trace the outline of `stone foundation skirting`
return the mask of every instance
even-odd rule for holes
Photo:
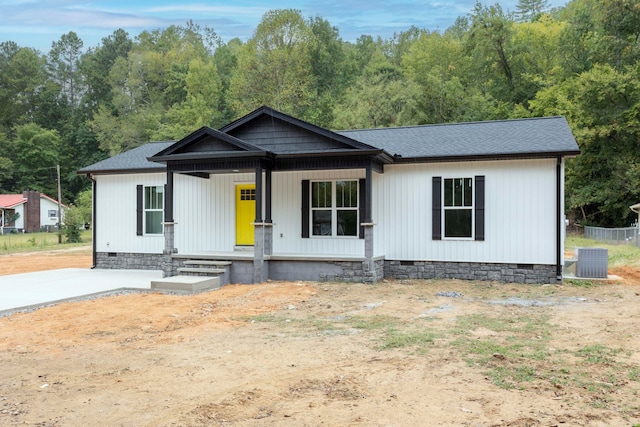
[[[556,265],[522,264],[443,262],[431,261],[402,261],[384,260],[384,277],[395,279],[452,279],[494,281],[509,283],[544,284],[557,284]]]
[[[163,270],[163,261],[164,259],[162,254],[125,253],[110,253],[96,252],[96,268],[109,269],[130,269],[153,270]]]
[[[397,279],[455,279],[492,281],[512,283],[541,284],[557,284],[556,265],[483,263],[468,263],[425,261],[401,261],[378,259],[367,261],[355,260],[341,261],[279,259],[264,260],[263,270],[267,280],[304,280],[324,282],[333,281],[356,283],[373,283],[384,278]],[[160,254],[122,253],[108,253],[98,252],[96,256],[96,267],[106,269],[127,269],[164,270],[165,275],[171,276],[177,274],[177,268],[184,266],[184,260]],[[230,283],[253,283],[254,262],[247,260],[234,260],[230,269]]]

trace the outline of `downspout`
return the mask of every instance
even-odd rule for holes
[[[92,182],[92,222],[91,226],[92,232],[92,264],[91,269],[95,269],[97,264],[96,237],[96,232],[97,200],[96,196],[97,184],[96,180],[92,178],[91,174],[87,174],[87,178]]]
[[[563,221],[562,208],[562,156],[557,156],[556,173],[556,202],[557,206],[556,225],[556,278],[560,283],[562,280],[562,268],[563,270],[562,261],[562,225]]]

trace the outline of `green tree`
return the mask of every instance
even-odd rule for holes
[[[463,44],[458,35],[446,31],[444,35],[437,32],[424,32],[403,57],[402,64],[405,76],[417,84],[420,90],[417,95],[420,123],[440,123],[473,120],[479,120],[499,118],[503,116],[495,106],[496,100],[488,93],[484,93],[474,85],[465,83],[468,75],[472,70],[473,65],[468,59],[465,53]]]
[[[86,81],[87,87],[87,92],[85,95],[85,102],[93,112],[101,105],[110,106],[113,97],[109,77],[112,68],[118,58],[126,59],[134,44],[126,31],[122,29],[118,29],[109,36],[102,39],[102,44],[96,48],[91,50],[82,58],[81,67],[81,71]]]
[[[418,88],[415,84],[403,76],[400,68],[393,65],[379,50],[372,57],[370,63],[366,68],[364,73],[347,92],[342,103],[338,107],[334,127],[342,129],[352,129],[376,127],[385,127],[416,124],[421,121],[417,105]]]
[[[499,99],[507,101],[514,101],[514,91],[516,78],[512,65],[512,43],[513,21],[503,11],[499,4],[487,7],[477,2],[471,15],[471,27],[464,40],[465,51],[470,56],[471,62],[474,66],[469,77],[474,83],[482,87]]]
[[[84,83],[80,71],[80,64],[83,45],[82,40],[72,31],[61,36],[60,40],[52,43],[52,47],[48,56],[48,66],[49,72],[54,81],[60,85],[60,95],[67,98],[72,110],[78,106],[81,98],[85,91]]]
[[[153,134],[154,139],[180,139],[202,126],[219,127],[223,125],[219,109],[222,85],[215,64],[211,61],[205,63],[197,57],[189,63],[185,83],[186,99],[180,103],[174,104],[166,114],[166,120],[157,133]]]
[[[43,128],[33,123],[20,125],[15,128],[16,137],[10,144],[10,151],[15,170],[15,189],[34,189],[49,194],[56,194],[57,184],[55,174],[55,167],[59,163],[60,137],[56,131]]]
[[[521,21],[533,21],[537,19],[543,12],[547,11],[549,7],[548,0],[519,0],[516,6],[516,14]]]
[[[306,118],[315,124],[322,126],[329,126],[334,118],[333,114],[336,102],[342,95],[346,86],[347,79],[346,56],[343,46],[344,44],[339,35],[338,29],[325,20],[319,17],[315,17],[308,22],[310,30],[309,51],[309,58],[313,80],[313,91],[317,94],[316,98],[309,111]]]
[[[9,129],[16,125],[25,123],[33,120],[39,105],[39,93],[46,81],[45,60],[35,49],[20,47],[15,42],[2,42],[0,46],[0,128]]]
[[[286,9],[267,12],[258,26],[254,36],[242,48],[238,56],[238,65],[232,78],[230,92],[233,101],[232,108],[238,114],[244,114],[262,105],[268,105],[281,111],[295,115],[304,119],[315,98],[313,75],[309,54],[309,44],[311,33],[299,10]]]
[[[633,220],[629,206],[636,203],[640,197],[640,161],[637,156],[640,145],[640,85],[637,78],[640,69],[638,65],[619,72],[609,65],[595,65],[593,69],[541,91],[531,105],[534,115],[549,115],[560,114],[567,117],[581,149],[581,155],[569,162],[566,174],[567,184],[568,206],[573,216],[584,223],[605,226],[624,226]]]
[[[599,51],[605,61],[620,71],[624,66],[636,63],[640,57],[640,1],[636,0],[604,0],[598,3],[602,19],[603,34],[599,42]]]

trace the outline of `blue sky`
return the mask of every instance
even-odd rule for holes
[[[144,30],[163,28],[173,24],[182,25],[191,20],[203,26],[211,26],[225,42],[236,37],[244,41],[249,39],[263,16],[268,10],[288,8],[299,9],[306,18],[320,16],[338,28],[342,40],[354,41],[363,34],[387,38],[414,25],[420,28],[443,31],[455,22],[456,17],[467,15],[473,8],[476,0],[328,0],[324,1],[298,0],[273,0],[266,2],[241,0],[237,1],[197,0],[170,1],[162,0],[0,0],[0,42],[12,40],[21,46],[32,47],[46,54],[51,47],[51,43],[70,31],[75,31],[83,41],[85,49],[99,45],[103,37],[107,37],[118,28],[124,28],[132,38]],[[484,4],[500,3],[504,10],[514,11],[518,0],[487,0]],[[549,0],[550,6],[564,6],[568,0]]]

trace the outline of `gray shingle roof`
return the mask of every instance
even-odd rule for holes
[[[175,143],[175,141],[165,141],[163,142],[152,142],[114,156],[81,169],[77,172],[80,174],[89,173],[111,173],[141,171],[164,171],[166,165],[148,161],[147,158],[154,155]]]
[[[433,158],[507,156],[546,154],[578,154],[579,148],[564,116],[539,118],[447,124],[345,131],[338,133],[381,149],[392,155],[399,155],[403,158]]]
[[[578,146],[567,122],[564,117],[536,118],[448,124],[426,125],[418,126],[342,131],[336,133],[384,151],[396,157],[397,161],[408,160],[434,161],[461,158],[537,157],[554,155],[575,155],[579,153]],[[148,158],[171,146],[175,141],[152,142],[81,169],[78,173],[115,173],[155,171],[165,171],[165,166],[160,163],[148,162]]]

